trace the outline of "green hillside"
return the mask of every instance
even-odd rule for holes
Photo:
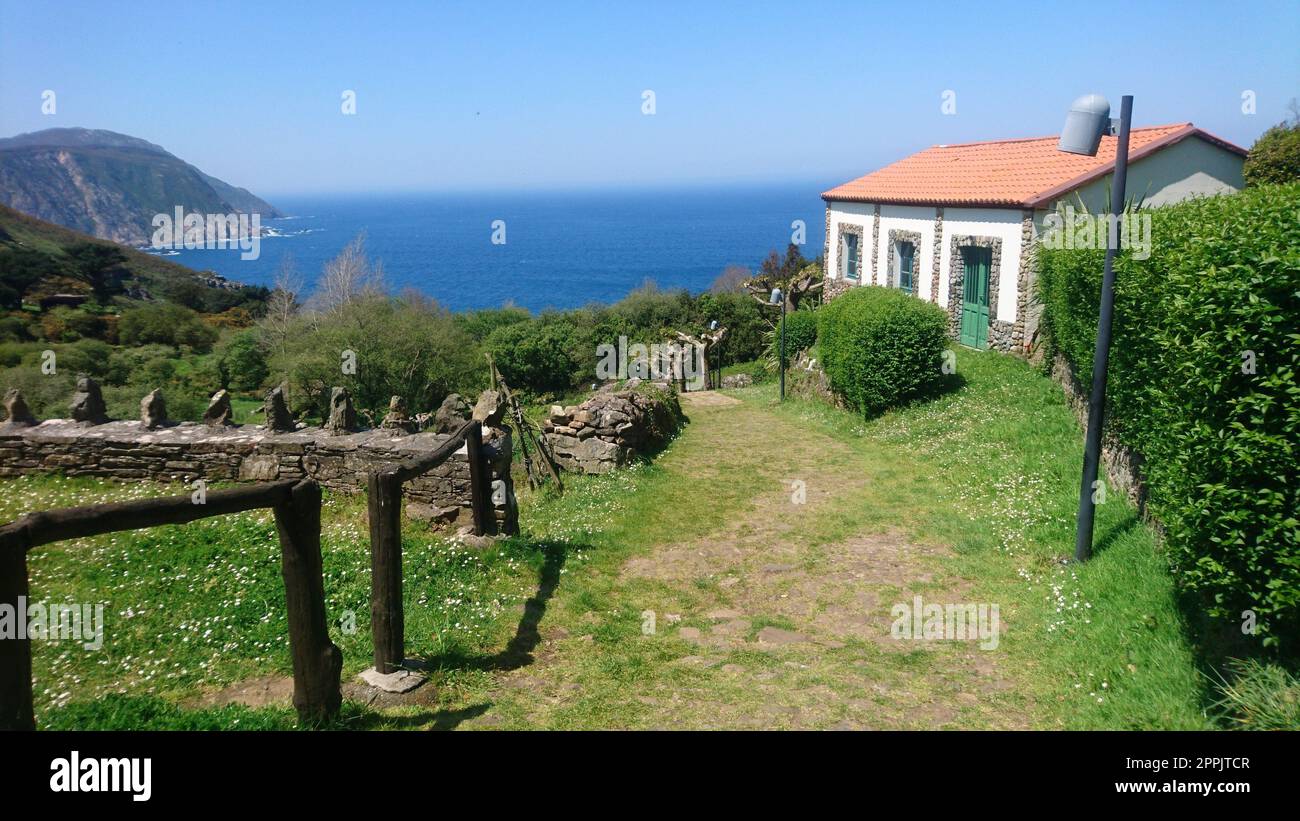
[[[34,282],[19,294],[27,301],[35,303],[42,297],[54,293],[90,294],[91,286],[66,267],[71,263],[70,252],[85,246],[113,249],[125,259],[118,265],[121,272],[124,289],[129,285],[140,286],[147,295],[156,296],[196,284],[204,284],[214,276],[209,272],[200,272],[160,257],[104,240],[29,216],[6,206],[0,205],[0,255],[34,252],[50,257],[54,263],[39,274]],[[14,270],[13,258],[0,256],[0,289],[16,285],[14,278],[24,272]]]

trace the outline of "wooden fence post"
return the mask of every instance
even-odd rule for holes
[[[404,662],[404,627],[401,528],[402,481],[392,470],[381,470],[368,474],[368,508],[370,532],[372,578],[371,595],[371,617],[375,670],[382,674],[394,672]]]
[[[282,551],[282,568],[294,678],[294,705],[303,724],[314,725],[335,717],[341,706],[341,683],[342,653],[329,639],[325,603],[320,535],[321,509],[321,490],[314,481],[306,480],[294,486],[288,500],[275,506],[274,513]]]
[[[0,541],[0,604],[14,608],[14,636],[0,638],[0,730],[35,730],[33,702],[31,642],[25,633],[27,620],[18,607],[20,597],[25,600],[29,589],[25,545],[18,539]]]
[[[471,490],[471,506],[475,535],[481,536],[496,529],[491,521],[492,512],[490,505],[491,492],[488,467],[485,463],[482,441],[482,423],[475,422],[469,429],[466,436],[466,448],[469,467]]]

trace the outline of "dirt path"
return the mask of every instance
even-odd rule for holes
[[[906,464],[868,456],[848,443],[795,424],[761,403],[708,394],[684,398],[691,424],[658,464],[664,472],[699,489],[697,503],[722,516],[722,525],[678,539],[679,528],[663,527],[677,512],[689,523],[691,510],[679,494],[664,498],[662,511],[642,510],[649,530],[671,535],[604,569],[596,565],[564,578],[547,608],[532,663],[500,674],[478,713],[461,727],[640,728],[914,728],[1023,726],[1011,680],[975,642],[900,640],[890,637],[891,607],[921,594],[929,602],[961,602],[968,582],[949,573],[945,546],[914,543],[906,534],[907,511],[927,501],[906,499]]]

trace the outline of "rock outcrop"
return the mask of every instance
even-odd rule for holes
[[[282,387],[276,387],[267,394],[264,404],[265,424],[268,429],[275,432],[286,432],[293,431],[296,426],[293,418],[288,409]]]
[[[481,393],[473,410],[471,419],[482,422],[486,427],[499,427],[503,420],[506,412],[506,404],[501,393],[490,388]]]
[[[390,399],[388,412],[380,423],[380,428],[390,432],[411,433],[416,431],[416,423],[408,416],[407,407],[403,398],[394,394]]]

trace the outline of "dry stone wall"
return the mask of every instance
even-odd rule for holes
[[[636,456],[650,452],[665,444],[678,430],[683,418],[676,394],[668,386],[643,384],[638,387],[637,380],[629,380],[622,391],[604,390],[579,405],[566,407],[554,406],[542,430],[561,467],[571,472],[601,474],[626,464]]]
[[[195,481],[265,481],[308,477],[331,489],[344,492],[365,492],[367,473],[382,464],[432,452],[450,437],[444,434],[378,430],[336,433],[312,426],[280,433],[259,425],[226,426],[183,422],[152,429],[137,421],[115,421],[98,424],[56,419],[29,425],[9,423],[0,426],[0,476],[54,473],[122,480]],[[443,464],[404,486],[408,515],[453,525],[471,524],[469,463],[463,448]],[[517,533],[517,509],[510,475],[511,435],[507,428],[484,428],[484,449],[489,458],[493,506],[498,533]]]

